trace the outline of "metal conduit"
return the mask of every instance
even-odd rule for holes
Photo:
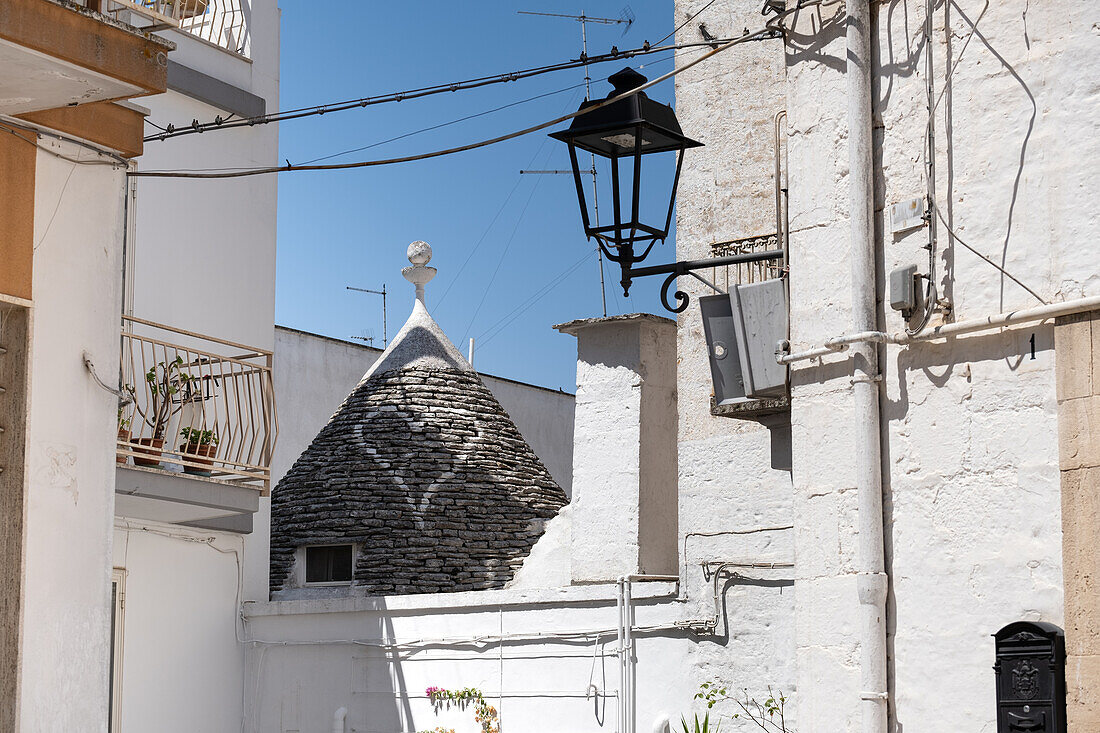
[[[904,333],[890,333],[878,331],[862,331],[827,340],[820,346],[789,354],[789,344],[782,342],[777,346],[776,359],[780,364],[789,364],[847,350],[851,345],[859,343],[885,343],[904,345],[1029,323],[1100,309],[1100,296],[1091,296],[1063,302],[1006,312],[942,325],[912,336]]]

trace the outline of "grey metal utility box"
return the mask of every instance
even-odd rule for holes
[[[889,296],[891,308],[902,312],[906,317],[917,308],[917,268],[914,264],[890,271],[889,278]]]
[[[737,340],[730,297],[726,295],[703,296],[699,300],[708,352],[715,402],[719,406],[742,402],[747,399],[741,371],[741,364],[737,352]]]
[[[744,387],[746,396],[754,398],[779,396],[786,393],[788,368],[776,361],[775,353],[777,343],[788,338],[789,309],[787,279],[780,278],[754,283],[738,285],[729,291]]]
[[[716,405],[721,406],[747,402],[756,399],[785,396],[787,389],[787,367],[775,362],[776,343],[788,337],[788,292],[785,278],[760,282],[734,286],[728,295],[705,296],[699,299],[704,328]]]

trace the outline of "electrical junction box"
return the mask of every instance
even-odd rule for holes
[[[699,299],[708,351],[716,406],[721,406],[786,395],[788,368],[776,362],[775,353],[777,343],[788,336],[789,302],[786,278],[734,286],[728,295],[707,296]]]
[[[888,291],[891,309],[901,311],[906,318],[916,310],[918,293],[917,281],[918,277],[916,265],[911,265],[890,271]]]

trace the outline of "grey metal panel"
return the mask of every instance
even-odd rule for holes
[[[783,277],[750,284],[738,285],[731,289],[729,296],[745,395],[749,397],[771,397],[783,395],[786,391],[788,367],[775,361],[776,343],[787,338],[789,312],[787,282]]]
[[[173,61],[169,59],[167,70],[167,89],[181,93],[215,107],[242,117],[252,117],[262,115],[266,112],[266,102],[263,98],[213,77]]]
[[[725,295],[699,297],[700,312],[702,316],[716,405],[721,406],[745,401],[746,396],[740,361],[737,354],[737,340],[730,297]]]

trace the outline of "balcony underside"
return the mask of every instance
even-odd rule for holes
[[[46,0],[6,0],[0,6],[0,113],[14,115],[99,101],[125,99],[163,92],[166,88],[167,53],[173,45],[74,5]]]
[[[199,528],[246,533],[252,532],[252,518],[259,505],[260,489],[215,479],[149,468],[119,465],[116,471],[115,516],[161,522]]]

